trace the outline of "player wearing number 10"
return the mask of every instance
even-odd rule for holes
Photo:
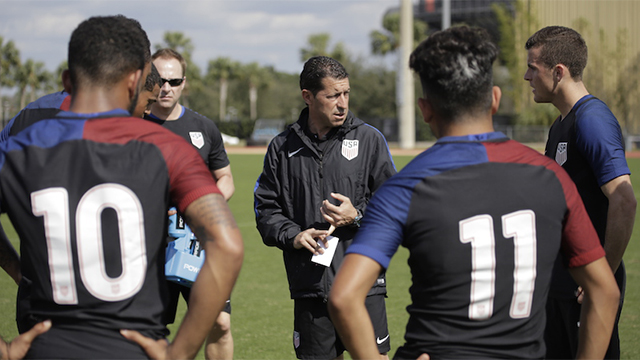
[[[492,64],[498,52],[485,30],[456,27],[433,34],[411,54],[410,65],[420,76],[424,96],[418,103],[424,118],[438,139],[435,145],[421,154],[382,186],[372,198],[360,229],[336,278],[330,297],[331,315],[353,358],[375,358],[375,348],[362,304],[367,291],[380,271],[388,267],[392,256],[400,245],[407,247],[413,282],[404,344],[394,356],[400,359],[415,359],[426,353],[432,358],[544,358],[545,304],[556,254],[561,250],[570,272],[586,290],[588,307],[583,307],[581,347],[578,357],[602,358],[608,342],[616,312],[619,293],[594,229],[590,222],[575,186],[567,174],[552,160],[492,130],[492,115],[497,111],[501,93],[492,83]]]
[[[229,295],[239,272],[243,252],[240,234],[224,199],[198,153],[180,137],[156,124],[131,116],[150,67],[149,40],[137,21],[120,16],[91,18],[81,23],[72,34],[69,44],[69,70],[62,73],[65,90],[72,95],[69,111],[61,111],[54,118],[38,120],[0,143],[0,204],[2,212],[7,212],[20,238],[22,274],[32,281],[28,317],[34,321],[50,320],[51,329],[35,338],[27,353],[23,334],[10,347],[0,339],[0,357],[37,359],[48,358],[77,359],[190,358],[195,356]],[[175,204],[185,216],[208,255],[191,292],[192,303],[172,343],[164,341],[165,326],[163,322],[167,293],[163,262],[166,245],[167,212],[170,203]]]

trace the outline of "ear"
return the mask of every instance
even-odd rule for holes
[[[307,105],[310,105],[312,101],[312,98],[314,98],[314,96],[311,91],[307,90],[308,89],[303,89],[301,94],[303,99]]]
[[[423,116],[423,121],[428,124],[432,121],[433,117],[433,109],[431,104],[429,100],[425,98],[419,98],[418,101],[418,105],[420,109]]]
[[[127,80],[127,88],[129,92],[129,99],[133,99],[135,95],[140,89],[140,80],[142,76],[142,70],[136,70],[136,71],[129,74]]]
[[[72,81],[71,83],[70,73],[68,69],[67,69],[62,72],[61,76],[62,82],[64,89],[67,93],[72,94],[73,90]]]
[[[498,111],[502,94],[501,89],[497,86],[493,86],[492,91],[492,95],[491,114],[493,115]]]
[[[556,83],[561,81],[565,76],[569,75],[569,73],[568,69],[565,65],[559,64],[557,64],[553,69],[553,78]]]

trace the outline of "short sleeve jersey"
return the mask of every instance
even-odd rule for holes
[[[406,344],[395,354],[401,358],[416,358],[425,351],[433,358],[542,358],[545,354],[543,338],[545,319],[545,305],[554,260],[561,248],[568,266],[582,266],[605,255],[593,228],[589,225],[586,213],[574,185],[566,174],[557,164],[533,150],[505,137],[500,133],[488,133],[473,136],[441,138],[433,147],[419,155],[396,175],[390,179],[374,194],[363,220],[362,226],[348,252],[366,255],[386,268],[400,244],[408,249],[410,254],[408,262],[412,273],[411,304],[407,307],[410,317],[405,334]]]
[[[30,312],[34,318],[52,319],[56,326],[66,324],[107,329],[135,329],[155,338],[161,337],[166,331],[161,316],[165,306],[161,300],[167,292],[163,264],[169,202],[175,203],[181,212],[193,201],[204,195],[219,192],[209,172],[194,149],[180,137],[157,125],[139,118],[133,118],[124,110],[117,109],[106,113],[82,114],[61,111],[55,118],[38,121],[0,143],[0,205],[3,212],[7,212],[20,238],[22,269],[24,275],[33,281]]]
[[[600,187],[612,179],[630,173],[626,160],[622,133],[618,122],[605,103],[591,95],[587,95],[578,101],[568,115],[563,119],[559,117],[550,128],[545,154],[549,157],[556,160],[568,173],[577,186],[592,220],[602,240],[604,240],[604,229],[608,205]]]
[[[171,121],[161,120],[151,114],[144,118],[153,121],[159,124],[182,137],[195,147],[208,166],[210,170],[218,170],[230,164],[224,147],[224,143],[221,134],[219,130],[213,121],[183,106],[183,111],[181,115],[177,120]]]
[[[578,101],[564,119],[558,117],[550,129],[545,154],[553,159],[565,169],[576,185],[588,214],[598,234],[601,243],[604,244],[608,210],[608,200],[600,188],[604,184],[620,176],[630,174],[630,170],[626,162],[624,144],[620,127],[617,120],[605,103],[591,95],[587,95]],[[575,298],[574,293],[577,285],[566,271],[558,266],[552,285],[551,291],[554,296],[569,298]]]

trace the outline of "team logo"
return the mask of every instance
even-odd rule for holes
[[[290,158],[299,152],[304,148],[302,147],[292,152],[288,152],[288,157]]]
[[[199,149],[201,149],[204,145],[204,138],[202,133],[200,132],[189,132],[189,134],[192,144]]]
[[[380,345],[386,341],[389,337],[391,335],[387,334],[386,336],[382,338],[378,337],[376,339],[377,344]]]
[[[343,140],[342,145],[341,152],[342,156],[346,158],[347,160],[351,160],[357,157],[358,155],[358,148],[359,140]]]
[[[566,142],[560,142],[557,147],[557,149],[555,157],[556,162],[561,166],[567,161],[567,149],[568,143]]]

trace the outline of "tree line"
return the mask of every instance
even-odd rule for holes
[[[229,57],[220,57],[208,61],[206,69],[202,69],[191,60],[195,47],[190,39],[183,32],[165,32],[162,43],[154,44],[154,50],[169,47],[181,53],[187,61],[187,83],[182,100],[183,104],[215,121],[222,132],[247,139],[257,118],[283,119],[288,123],[294,122],[305,105],[301,98],[298,82],[300,74],[277,71],[273,66],[262,66],[256,62],[242,63]],[[498,115],[504,125],[530,125],[549,126],[558,113],[550,104],[534,104],[527,83],[522,79],[527,67],[524,43],[532,30],[539,28],[536,16],[527,10],[522,0],[517,0],[512,10],[495,3],[493,9],[498,22],[499,38],[494,39],[501,51],[494,70],[494,82],[503,89],[503,98]],[[397,133],[396,92],[396,71],[387,67],[384,63],[351,54],[343,42],[332,43],[330,35],[325,32],[308,36],[306,46],[299,50],[301,62],[315,55],[330,56],[343,63],[350,75],[350,83],[353,95],[350,100],[350,108],[357,116],[379,128],[391,120],[392,129],[381,130],[393,141]],[[585,72],[585,83],[592,92],[607,103],[618,118],[625,132],[639,133],[640,123],[635,119],[640,112],[638,86],[640,61],[632,61],[625,71],[618,71],[619,76],[613,81],[606,79],[614,67],[623,67],[621,51],[626,46],[627,36],[626,30],[619,30],[614,41],[600,29],[593,30],[587,20],[580,18],[572,26],[586,37],[589,46],[594,44],[590,33],[595,32],[600,51],[590,53],[589,64]],[[0,37],[0,96],[3,106],[3,119],[11,117],[28,103],[45,94],[62,89],[61,73],[68,66],[64,60],[52,73],[45,68],[44,63],[31,60],[21,61],[19,51],[13,42]],[[370,45],[374,56],[393,54],[399,47],[399,13],[389,12],[382,20],[382,29],[370,31]],[[413,26],[414,46],[438,29],[430,29],[426,23],[416,19]],[[416,106],[416,140],[433,140],[432,134],[422,120]],[[13,96],[3,96],[2,89],[16,89]],[[526,30],[521,25],[526,23],[531,25]],[[421,89],[416,79],[416,89]],[[416,98],[422,95],[416,92]]]
[[[181,101],[186,106],[215,121],[222,132],[244,138],[249,136],[257,118],[283,119],[288,123],[294,122],[305,105],[300,96],[298,72],[293,74],[280,71],[271,66],[262,66],[256,62],[242,63],[229,57],[220,57],[208,61],[206,69],[202,69],[191,60],[195,47],[190,38],[183,33],[169,31],[164,34],[162,42],[153,45],[153,51],[167,47],[180,52],[187,62],[186,76],[187,82]],[[315,55],[330,56],[343,63],[349,73],[353,96],[350,100],[350,108],[359,117],[375,125],[381,124],[384,119],[396,119],[395,90],[395,69],[388,69],[381,60],[377,62],[350,54],[343,42],[332,43],[328,33],[310,34],[306,46],[299,51],[301,62]],[[0,71],[0,98],[4,106],[3,120],[7,121],[30,102],[45,94],[62,90],[61,73],[68,66],[64,60],[54,72],[47,71],[43,62],[36,62],[30,59],[22,62],[19,51],[13,42],[0,37],[0,57],[2,61]],[[391,13],[383,22],[384,29],[371,32],[373,53],[383,55],[395,51],[399,43],[399,16]],[[426,37],[426,23],[416,22],[416,43]],[[418,139],[429,139],[431,135],[425,124],[418,122]],[[2,89],[16,89],[13,96],[3,94]]]

